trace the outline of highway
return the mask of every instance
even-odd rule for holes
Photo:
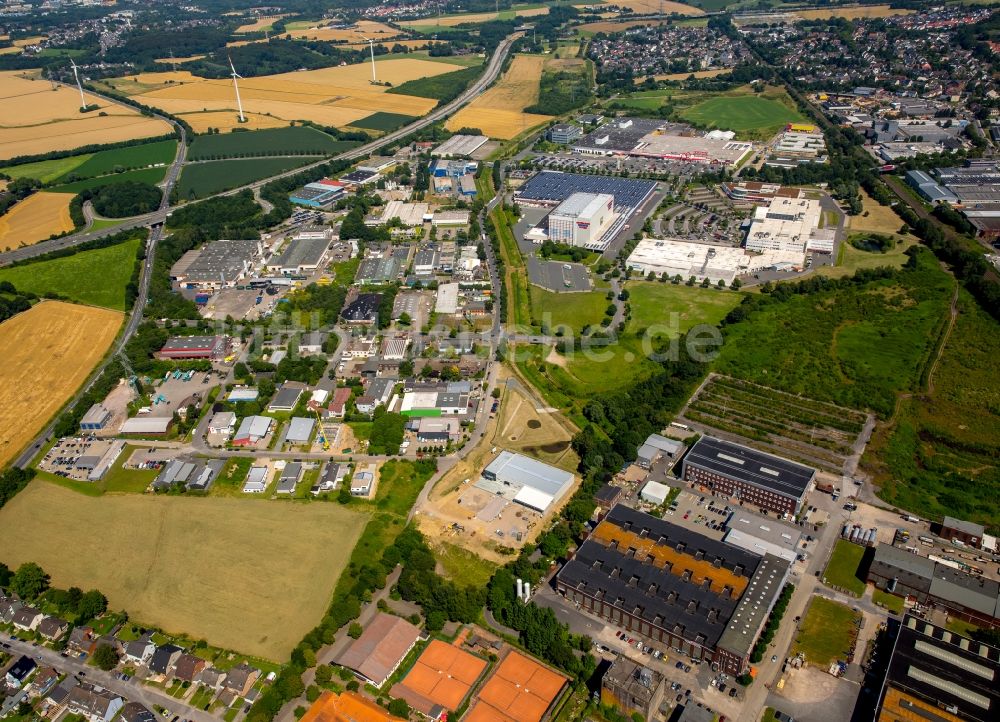
[[[513,43],[524,34],[519,31],[507,37],[500,43],[492,56],[485,72],[459,96],[445,105],[435,109],[412,123],[366,144],[337,155],[236,188],[210,197],[221,197],[234,195],[246,190],[256,190],[273,181],[292,176],[332,161],[341,160],[355,160],[366,156],[450,115],[479,95],[496,80]],[[173,209],[169,204],[169,192],[179,175],[186,151],[186,139],[182,128],[179,157],[171,167],[164,185],[164,202],[157,211],[125,220],[119,225],[95,231],[79,233],[13,250],[0,254],[0,266],[15,261],[24,260],[52,251],[71,247],[130,229],[162,223]],[[112,102],[118,102],[113,98],[92,93]],[[157,115],[160,119],[173,123],[169,118]]]
[[[156,246],[162,236],[164,222],[171,209],[169,202],[170,193],[179,176],[186,158],[187,142],[185,129],[164,116],[156,116],[174,125],[180,135],[177,154],[164,180],[162,204],[156,212],[125,221],[122,225],[93,232],[77,234],[0,254],[0,265],[37,256],[51,251],[74,246],[128,229],[145,226],[152,226],[140,279],[138,294],[115,348],[95,370],[84,385],[65,407],[71,407],[88,391],[117,353],[121,352],[142,321],[147,302]],[[333,158],[324,160],[261,180],[249,185],[218,194],[222,196],[232,195],[247,189],[256,190],[274,180],[289,176],[337,159],[353,160],[367,155],[451,114],[479,95],[497,79],[513,43],[524,34],[518,31],[504,39],[497,47],[484,73],[456,99],[408,125],[360,147],[352,149]],[[27,467],[51,436],[56,420],[56,416],[21,454],[14,459],[13,464],[22,468]],[[495,352],[499,325],[498,310],[494,309],[495,318],[492,347]]]

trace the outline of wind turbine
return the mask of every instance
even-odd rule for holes
[[[74,75],[75,79],[80,95],[81,106],[80,107],[82,111],[87,108],[87,105],[81,83],[79,78],[78,71],[78,66],[76,66],[75,62],[71,57],[71,65]]]
[[[231,57],[228,57],[232,71],[231,76],[233,80],[236,97],[238,105],[240,122],[245,124],[246,120],[243,111],[238,86],[237,79],[242,79],[235,70]]]
[[[360,35],[364,41],[368,42],[370,46],[372,69],[372,84],[377,84],[376,74],[376,70],[374,54],[374,40],[367,38],[364,35]]]

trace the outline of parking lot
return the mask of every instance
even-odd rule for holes
[[[173,373],[155,383],[154,388],[150,395],[150,409],[149,416],[154,417],[168,417],[191,404],[198,405],[212,387],[213,374],[200,372],[193,374],[190,380],[184,380],[185,373],[175,378]]]
[[[592,171],[596,170],[635,173],[651,173],[663,175],[688,177],[705,171],[707,167],[701,163],[688,163],[672,160],[653,158],[639,158],[620,156],[593,156],[571,153],[543,153],[528,159],[535,167],[566,171]]]
[[[546,261],[530,255],[527,260],[527,267],[530,282],[548,290],[556,292],[572,292],[589,291],[592,287],[589,271],[583,264],[575,263],[564,263],[556,261]]]
[[[60,440],[49,450],[39,464],[39,469],[55,475],[79,481],[88,481],[91,473],[110,451],[113,456],[120,452],[123,442],[112,440],[100,440],[89,437],[67,437]],[[105,470],[113,459],[108,458]]]

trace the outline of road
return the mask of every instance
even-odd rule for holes
[[[210,197],[221,197],[234,195],[248,189],[254,191],[273,181],[292,176],[332,161],[341,160],[355,160],[366,156],[386,146],[451,114],[480,94],[496,80],[513,43],[522,36],[524,32],[516,32],[504,39],[496,48],[484,73],[458,97],[410,124],[366,144],[337,155],[217,194]],[[96,231],[79,233],[0,254],[0,266],[18,260],[23,260],[55,250],[67,248],[114,234],[120,231],[164,222],[172,209],[166,199],[159,210],[123,221],[120,225]],[[180,166],[176,160],[165,182],[164,198],[168,199],[169,192],[180,172]],[[186,153],[186,144],[182,129],[179,157],[181,164]],[[114,98],[92,93],[112,102],[119,103]],[[170,119],[154,114],[158,118],[173,123]]]
[[[23,654],[35,659],[36,663],[54,668],[69,675],[82,675],[82,681],[93,683],[115,692],[127,700],[141,703],[152,711],[154,705],[167,709],[170,713],[195,722],[218,722],[219,718],[204,711],[190,706],[155,689],[142,684],[134,678],[126,682],[118,679],[114,672],[106,672],[88,665],[84,661],[71,657],[62,657],[59,653],[41,646],[36,647],[29,643],[4,635],[4,644],[9,645],[10,649],[4,650],[15,654]]]

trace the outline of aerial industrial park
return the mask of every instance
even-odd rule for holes
[[[0,5],[0,422],[0,719],[16,722],[444,722],[865,722],[997,720],[1000,662],[1000,90],[996,65],[1000,15],[991,3],[774,5],[731,2],[464,3],[161,3],[57,1]]]

